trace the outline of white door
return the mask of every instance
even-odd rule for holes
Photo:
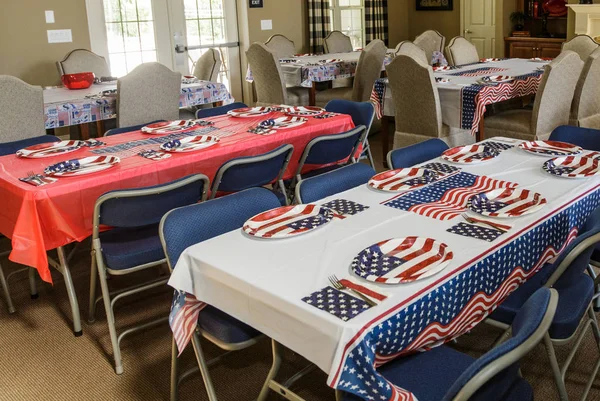
[[[496,29],[495,25],[496,15],[496,0],[461,0],[461,18],[464,37],[476,46],[479,56],[483,58],[495,57],[496,39]]]

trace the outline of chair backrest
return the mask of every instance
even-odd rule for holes
[[[399,55],[386,67],[390,86],[395,105],[396,132],[424,135],[432,137],[440,137],[442,132],[442,117],[439,96],[432,69],[429,65],[407,56]]]
[[[253,75],[257,98],[257,105],[287,104],[287,91],[280,64],[274,52],[261,43],[253,43],[246,52],[248,63]]]
[[[587,35],[578,35],[569,41],[562,44],[562,51],[568,50],[573,51],[578,54],[582,61],[586,61],[589,56],[592,52],[600,47],[600,44],[591,37]]]
[[[383,41],[376,39],[367,45],[361,53],[357,66],[353,85],[352,100],[359,102],[364,102],[369,101],[375,82],[381,75],[383,64],[387,49]]]
[[[347,164],[355,162],[354,155],[356,154],[358,147],[364,140],[366,133],[366,126],[358,126],[346,132],[338,134],[319,136],[310,141],[306,146],[300,159],[296,173],[296,179],[300,180],[303,167],[307,164],[312,165],[323,165],[337,162],[348,159]]]
[[[268,39],[265,43],[265,46],[275,53],[276,57],[280,59],[293,56],[296,52],[295,46],[294,42],[289,39],[285,36],[280,34],[275,34]]]
[[[446,54],[448,58],[450,65],[455,65],[455,66],[468,64],[475,63],[479,61],[479,56],[476,47],[470,42],[465,38],[461,36],[456,37],[452,38],[449,44],[446,48]]]
[[[217,116],[225,114],[231,110],[248,107],[245,103],[239,102],[235,102],[228,105],[221,106],[217,107],[202,109],[198,109],[196,112],[196,119],[200,119]]]
[[[248,219],[258,214],[281,206],[277,197],[269,190],[262,188],[252,188],[247,190],[197,204],[174,209],[164,215],[160,224],[159,233],[169,267],[172,271],[177,263],[182,252],[189,247],[225,233],[241,228]]]
[[[580,146],[587,150],[600,151],[600,130],[564,125],[556,128],[551,134],[549,139],[555,141],[560,141],[569,143]]]
[[[504,387],[505,392],[509,391],[510,382],[505,386],[493,385],[504,379],[512,381],[518,369],[518,362],[539,343],[547,332],[555,315],[558,301],[558,294],[556,290],[541,288],[532,295],[518,312],[512,324],[512,337],[479,358],[461,374],[444,396],[442,401],[454,401],[481,400],[498,401],[506,399],[506,394],[498,389]]]
[[[43,91],[41,87],[30,85],[15,77],[4,75],[0,75],[0,122],[0,142],[11,142],[39,136],[45,135],[45,121],[44,110]]]
[[[576,85],[582,70],[583,63],[576,53],[569,51],[563,51],[561,54],[545,67],[545,72],[541,81],[535,101],[532,116],[531,128],[537,138],[543,140],[547,139],[553,130],[560,125],[567,125],[569,122],[572,103]]]
[[[117,126],[122,127],[136,125],[159,119],[168,121],[179,119],[179,101],[181,94],[181,73],[172,71],[162,64],[155,62],[141,64],[128,74],[117,81]]]
[[[0,143],[0,156],[6,156],[4,155],[15,154],[19,150],[27,147],[44,143],[59,142],[61,139],[53,135],[44,135],[36,137],[10,142],[4,142]]]
[[[353,46],[350,37],[344,34],[340,31],[334,30],[327,35],[324,40],[324,53],[345,53],[353,51]]]
[[[196,62],[194,68],[193,74],[197,79],[206,81],[215,82],[218,80],[218,76],[221,69],[222,63],[221,56],[219,50],[214,48],[210,48],[201,55]]]
[[[255,187],[259,187],[273,183],[281,180],[285,172],[294,149],[292,145],[288,144],[279,147],[269,152],[255,156],[243,157],[231,160],[222,165],[217,172],[213,182],[211,192],[211,197],[214,197],[218,191],[229,192],[236,192]]]
[[[361,163],[355,163],[326,173],[313,177],[299,181],[296,186],[295,191],[296,196],[295,198],[297,203],[311,203],[327,197],[367,183],[376,173],[374,169],[368,165]]]
[[[420,143],[414,144],[406,147],[393,150],[388,153],[387,158],[388,165],[393,169],[397,169],[415,166],[416,165],[439,157],[445,150],[449,149],[448,145],[442,140],[437,138],[433,138]]]
[[[210,180],[205,175],[197,174],[164,184],[148,187],[112,191],[104,194],[97,199],[95,204],[93,222],[93,237],[98,238],[100,225],[118,228],[128,228],[141,227],[159,223],[164,215],[172,209],[197,203],[205,199]]]
[[[103,77],[107,77],[111,76],[109,67],[104,57],[98,55],[86,49],[75,49],[66,55],[64,59],[57,62],[57,67],[60,75],[87,72],[93,72],[97,78]]]
[[[144,124],[140,124],[132,126],[118,128],[114,128],[106,131],[104,135],[105,136],[109,136],[132,132],[141,130],[144,127],[148,125],[160,122],[165,122],[165,120],[156,120]]]
[[[370,102],[355,102],[343,99],[335,99],[328,102],[325,107],[326,111],[330,112],[350,115],[355,126],[364,125],[369,133],[375,114],[375,110],[373,104]]]
[[[445,44],[445,37],[439,32],[435,30],[427,30],[420,35],[415,38],[414,43],[416,45],[424,50],[426,54],[428,60],[428,64],[431,64],[432,59],[434,51],[438,51],[443,53],[444,48]]]
[[[400,55],[404,55],[409,56],[420,61],[425,64],[429,64],[431,62],[427,58],[427,56],[424,50],[416,45],[412,41],[406,40],[401,42],[396,46],[395,51],[395,57]]]
[[[575,90],[571,111],[571,123],[583,127],[600,128],[600,48],[596,48],[590,55],[585,62]]]

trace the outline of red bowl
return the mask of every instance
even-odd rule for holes
[[[61,79],[65,87],[72,90],[79,89],[84,89],[88,88],[93,84],[95,77],[94,72],[82,72],[84,73],[66,74],[62,75]]]
[[[549,12],[551,17],[560,17],[568,15],[567,0],[543,0],[542,7],[545,11]]]

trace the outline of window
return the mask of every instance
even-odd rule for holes
[[[356,49],[364,47],[364,40],[365,36],[364,31],[364,7],[363,0],[330,0],[331,7],[330,12],[333,29],[338,30],[350,37],[354,48]]]

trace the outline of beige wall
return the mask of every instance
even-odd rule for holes
[[[460,0],[454,0],[453,11],[416,11],[415,0],[409,0],[407,15],[409,22],[409,39],[412,40],[421,33],[426,30],[433,29],[437,30],[448,39],[460,35]]]
[[[2,10],[0,14],[0,74],[14,75],[32,84],[39,85],[54,85],[60,82],[55,62],[61,59],[70,51],[77,48],[90,48],[85,2],[84,0],[2,0]],[[72,29],[73,43],[48,44],[46,29]],[[45,24],[45,10],[54,10],[55,16],[55,24]]]
[[[249,43],[264,42],[274,34],[281,34],[287,37],[295,43],[297,51],[303,53],[308,51],[307,13],[305,0],[264,0],[264,8],[248,8],[247,12],[248,16]],[[272,20],[273,30],[261,31],[261,20],[268,20]]]
[[[388,2],[388,18],[389,40],[389,47],[395,47],[400,42],[409,39],[409,26],[408,9],[409,5],[414,5],[414,0],[392,0]]]

